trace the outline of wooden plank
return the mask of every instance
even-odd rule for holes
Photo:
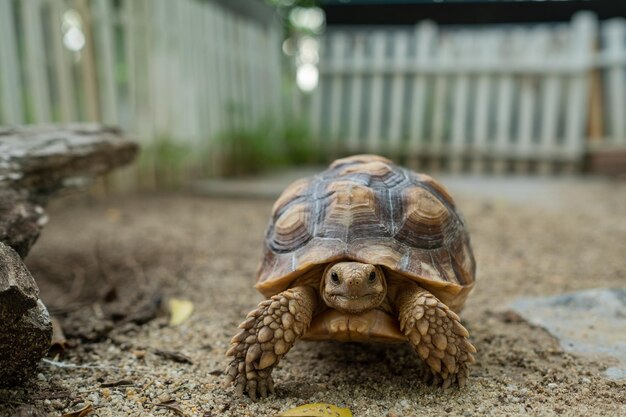
[[[117,95],[114,71],[116,67],[115,60],[115,43],[113,37],[113,33],[112,10],[110,0],[92,0],[91,14],[93,17],[95,53],[99,77],[100,97],[101,119],[103,123],[107,124],[118,125],[117,104]]]
[[[482,74],[477,77],[476,84],[475,102],[473,114],[473,142],[472,146],[473,152],[473,158],[471,168],[474,173],[481,173],[485,171],[484,160],[488,152],[488,130],[490,117],[489,110],[489,103],[492,86],[492,78],[491,74]],[[487,63],[494,59],[494,53],[497,43],[497,38],[494,38],[493,30],[473,37],[472,42],[473,46],[472,50],[476,53],[476,59],[482,62]]]
[[[263,60],[262,53],[256,46],[259,29],[256,24],[249,22],[244,29],[245,42],[246,48],[245,52],[246,78],[246,96],[249,103],[250,121],[252,126],[257,126],[261,119],[263,106],[260,94],[258,94],[258,88],[261,79],[260,74],[260,67],[257,63]]]
[[[363,87],[363,78],[358,74],[351,74],[351,89],[349,99],[347,103],[348,109],[348,129],[347,138],[348,146],[348,151],[355,152],[359,150],[361,118]],[[353,47],[353,51],[351,59],[355,66],[363,66],[365,58],[365,45],[366,39],[364,34],[359,34],[352,37]]]
[[[208,45],[207,58],[205,62],[208,82],[207,91],[208,106],[209,132],[212,142],[212,146],[215,150],[212,160],[215,164],[215,158],[218,158],[217,152],[218,144],[216,141],[217,136],[223,129],[222,122],[221,99],[222,90],[220,87],[220,69],[218,51],[218,47],[219,35],[217,31],[218,27],[217,20],[219,17],[213,3],[209,2],[204,5],[205,13],[205,23],[204,27],[206,32],[204,36],[205,40],[212,39],[204,44]]]
[[[409,155],[413,156],[418,155],[422,150],[424,146],[424,130],[426,110],[426,101],[427,77],[421,73],[417,73],[413,79],[410,113]],[[416,28],[414,38],[417,46],[415,61],[415,66],[420,66],[432,58],[434,42],[437,26],[429,21],[425,21],[418,24]]]
[[[136,25],[133,0],[123,0],[122,9],[123,22],[122,22],[124,37],[124,56],[126,65],[127,85],[127,95],[129,111],[127,117],[129,124],[135,122],[138,108],[137,89],[136,55],[135,54],[136,36],[135,25]]]
[[[443,74],[434,76],[433,99],[432,105],[433,109],[431,129],[430,133],[429,154],[432,158],[431,169],[435,171],[441,170],[440,161],[445,151],[444,146],[444,142],[446,134],[446,122],[448,115],[448,93],[450,81],[448,74]],[[449,38],[440,37],[436,47],[437,55],[433,58],[439,65],[447,65],[452,59],[453,54],[452,47]]]
[[[42,123],[51,122],[50,97],[50,93],[46,71],[46,65],[44,49],[44,40],[42,31],[41,12],[41,0],[21,1],[22,31],[24,38],[27,91],[28,96],[27,105],[32,112],[32,115],[27,114],[26,122]]]
[[[331,153],[336,153],[340,145],[341,137],[342,105],[343,84],[342,82],[343,76],[339,74],[331,77],[329,81],[331,86],[330,90],[329,127],[329,138],[331,142]],[[331,57],[332,61],[341,63],[345,58],[348,45],[348,40],[345,34],[340,32],[333,35]]]
[[[519,80],[518,124],[516,133],[517,141],[514,151],[511,155],[516,159],[516,169],[521,173],[526,173],[528,170],[528,163],[532,153],[533,144],[532,144],[535,120],[534,113],[536,98],[536,90],[537,80],[536,76],[526,75]],[[519,58],[523,57],[527,60],[533,60],[537,58],[536,42],[528,40],[536,38],[535,32],[520,29],[515,31],[514,35],[517,39],[517,43],[521,46]]]
[[[283,126],[283,107],[282,80],[282,54],[281,50],[282,40],[282,26],[277,22],[272,22],[269,27],[269,51],[268,55],[269,59],[269,84],[272,88],[271,95],[271,105],[273,108],[273,116],[279,126]]]
[[[403,138],[403,113],[406,74],[403,71],[399,70],[393,75],[391,87],[389,127],[389,140],[388,149],[394,154],[400,152]],[[389,59],[399,68],[403,67],[408,59],[409,47],[409,35],[403,31],[397,33],[393,36],[394,42],[393,57]]]
[[[209,122],[209,128],[208,132],[209,142],[209,156],[210,166],[209,173],[214,176],[219,175],[222,171],[223,157],[219,135],[223,129],[223,121],[220,107],[222,90],[220,84],[220,72],[221,68],[219,64],[218,47],[219,38],[217,22],[219,18],[217,11],[213,3],[209,2],[204,4],[204,27],[205,33],[204,38],[208,47],[205,63],[206,67],[207,87],[206,97],[208,109],[207,118]],[[210,43],[207,39],[211,39]]]
[[[506,166],[506,159],[510,151],[511,129],[514,81],[511,76],[504,75],[499,77],[498,86],[496,120],[496,135],[494,147],[494,172],[497,174],[502,174]]]
[[[580,164],[586,143],[584,136],[587,123],[587,107],[589,88],[589,72],[593,61],[592,53],[597,31],[597,22],[595,16],[590,13],[582,13],[576,15],[572,22],[573,35],[571,44],[572,66],[577,69],[577,74],[571,78],[569,95],[567,103],[565,127],[565,138],[564,149],[566,157],[574,162]]]
[[[371,78],[370,85],[371,94],[369,106],[367,134],[367,149],[371,152],[376,152],[380,150],[382,143],[381,128],[383,104],[383,73],[374,72]],[[371,58],[373,63],[381,62],[384,60],[386,41],[386,33],[380,30],[375,32],[371,35],[372,47],[372,54]]]
[[[539,165],[538,169],[540,173],[545,174],[552,172],[554,164],[553,159],[558,153],[557,145],[558,127],[558,120],[560,112],[560,101],[562,86],[562,77],[552,74],[547,74],[542,81],[542,88],[539,99],[542,112],[539,122],[539,141],[538,150],[540,157]],[[559,44],[554,31],[549,32],[547,29],[542,29],[538,35],[542,44],[544,56],[550,56],[554,59],[563,59],[563,50],[553,46]]]
[[[20,62],[18,58],[17,41],[15,29],[15,25],[13,19],[14,13],[12,0],[0,0],[0,91],[2,95],[0,98],[0,124],[21,124],[25,122],[23,97],[22,93],[23,89],[20,77]]]
[[[325,133],[322,128],[322,108],[324,88],[327,77],[320,76],[317,88],[308,95],[305,94],[305,99],[310,101],[310,117],[309,122],[313,135],[313,147],[316,149],[323,149],[323,137]],[[326,47],[329,37],[325,36],[320,38],[320,44],[319,54],[321,63],[320,68],[327,57],[326,56]]]
[[[83,23],[82,29],[85,39],[85,45],[81,52],[81,59],[79,63],[81,72],[82,89],[84,94],[84,108],[85,110],[84,117],[86,121],[100,121],[100,116],[98,90],[96,76],[96,70],[94,54],[94,48],[92,20],[87,2],[87,0],[76,0],[77,11],[80,13]]]
[[[50,26],[52,37],[51,41],[55,78],[54,77],[57,87],[60,111],[60,121],[65,122],[73,121],[77,120],[75,97],[75,86],[73,81],[72,70],[73,62],[72,58],[63,44],[62,23],[65,9],[60,1],[53,1],[49,3],[50,7]]]
[[[452,105],[452,125],[450,151],[450,170],[455,173],[461,172],[462,166],[462,158],[467,148],[468,143],[467,130],[467,118],[469,102],[468,99],[469,79],[467,75],[460,74],[454,77]],[[470,46],[468,41],[470,34],[464,31],[456,34],[452,39],[457,44],[452,46],[456,49],[455,56],[465,56],[468,52]]]
[[[624,43],[626,36],[626,22],[622,19],[610,21],[606,23],[604,28],[607,47],[605,53],[610,61],[607,71],[607,75],[608,89],[607,87],[608,103],[607,110],[610,111],[609,125],[610,129],[609,144],[626,144],[626,96],[624,93],[626,90],[626,78],[625,65],[619,62],[626,52],[626,47]]]
[[[191,10],[191,37],[193,40],[193,78],[196,86],[195,90],[196,124],[197,129],[195,141],[196,151],[194,165],[200,172],[205,173],[207,166],[207,158],[206,158],[208,147],[207,139],[208,125],[208,107],[205,98],[207,95],[207,77],[205,63],[207,41],[204,35],[203,27],[208,23],[204,20],[203,12],[205,5],[198,2],[193,2]]]

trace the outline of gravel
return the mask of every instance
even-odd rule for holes
[[[467,388],[443,390],[425,385],[420,378],[420,361],[407,345],[386,346],[313,342],[298,343],[275,371],[277,395],[256,403],[235,397],[232,388],[222,388],[222,372],[228,364],[224,354],[237,325],[261,298],[252,286],[261,251],[263,234],[272,201],[260,199],[220,199],[174,194],[142,195],[103,201],[62,200],[50,207],[51,222],[26,261],[40,287],[42,299],[61,323],[71,347],[40,365],[37,376],[26,387],[0,390],[0,415],[60,415],[91,403],[97,416],[175,416],[177,411],[157,404],[167,403],[190,416],[268,416],[304,403],[326,402],[350,408],[355,416],[490,415],[626,415],[626,383],[605,378],[602,372],[613,364],[603,356],[577,356],[563,351],[549,332],[528,323],[505,307],[518,297],[553,295],[590,288],[625,286],[626,268],[623,252],[626,235],[626,183],[593,182],[570,185],[562,192],[532,198],[559,199],[557,206],[460,192],[458,202],[469,223],[478,266],[478,283],[461,316],[478,351]],[[195,307],[191,318],[175,328],[168,325],[167,314],[161,310],[144,325],[123,318],[134,308],[174,297],[191,300]],[[178,352],[191,358],[192,364],[179,363],[155,354],[155,350]],[[122,381],[130,384],[104,388],[100,386]]]

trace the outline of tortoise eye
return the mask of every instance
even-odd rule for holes
[[[340,283],[339,282],[339,278],[337,272],[333,271],[332,273],[331,271],[331,281],[336,284]]]
[[[376,279],[376,273],[377,272],[373,271],[369,274],[368,281],[368,282],[373,283]]]

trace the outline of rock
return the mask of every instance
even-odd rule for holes
[[[23,258],[27,255],[30,248],[35,242],[39,236],[41,229],[47,222],[47,217],[42,207],[29,201],[27,190],[0,189],[0,241],[10,246]]]
[[[33,198],[46,198],[52,193],[59,190],[87,184],[95,177],[132,161],[137,154],[138,146],[124,137],[120,130],[95,124],[77,124],[64,126],[50,125],[24,126],[0,128],[0,188],[27,189]]]
[[[0,242],[0,386],[11,386],[22,382],[33,374],[40,359],[47,353],[50,346],[52,334],[52,326],[47,309],[38,298],[39,291],[34,280],[15,251]]]
[[[3,323],[0,333],[0,387],[7,387],[22,383],[33,375],[40,360],[48,351],[52,334],[52,327],[47,309],[39,299],[36,305],[18,320],[12,323]]]
[[[139,150],[136,144],[124,138],[119,130],[93,124],[57,126],[24,126],[0,128],[0,386],[9,386],[21,383],[33,374],[39,361],[50,349],[52,334],[52,326],[47,310],[39,298],[39,293],[36,283],[22,262],[47,221],[47,217],[42,206],[56,192],[89,184],[93,178],[133,160]]]
[[[609,367],[605,372],[605,376],[612,379],[626,379],[626,342],[624,338],[626,331],[626,288],[617,288],[609,289],[599,288],[551,297],[525,298],[516,300],[510,307],[529,322],[544,328],[559,340],[561,348],[566,351],[578,354],[610,357],[618,366]]]
[[[26,312],[36,306],[39,295],[39,291],[34,280],[17,253],[9,247],[0,242],[0,322],[4,324],[14,322],[21,318]]]

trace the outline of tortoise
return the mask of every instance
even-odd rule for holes
[[[409,343],[425,363],[426,379],[445,388],[453,384],[464,386],[476,351],[457,315],[474,285],[476,266],[465,223],[448,191],[430,176],[399,167],[384,157],[373,155],[356,155],[334,161],[326,171],[312,177],[298,180],[286,188],[274,205],[265,238],[264,257],[258,270],[256,287],[266,298],[238,327],[242,330],[233,337],[227,355],[234,356],[226,371],[226,385],[234,384],[240,397],[245,391],[253,400],[274,392],[272,370],[298,339],[394,343]]]

